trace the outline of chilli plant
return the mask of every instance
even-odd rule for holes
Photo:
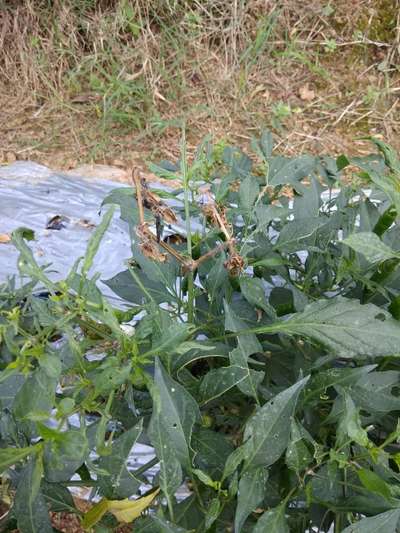
[[[42,533],[56,530],[54,512],[77,514],[83,529],[95,531],[174,532],[374,532],[396,533],[400,523],[400,236],[400,164],[392,148],[372,138],[377,153],[358,158],[273,155],[273,136],[267,132],[252,143],[253,159],[237,148],[205,141],[189,161],[183,141],[180,160],[151,166],[152,171],[175,186],[153,188],[134,170],[132,186],[113,190],[104,201],[105,215],[88,243],[86,257],[78,259],[66,279],[56,282],[49,268],[38,265],[27,242],[35,236],[25,227],[13,232],[12,241],[19,251],[19,280],[11,279],[0,287],[0,417],[3,530]],[[95,253],[112,217],[119,215],[126,225],[131,258],[116,277],[103,281]],[[148,463],[132,467],[132,448],[141,443],[155,448]],[[91,489],[84,512],[76,499],[76,487]],[[119,296],[118,304],[111,304],[104,295],[104,289]]]

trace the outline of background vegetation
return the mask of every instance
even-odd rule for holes
[[[278,148],[287,153],[298,153],[304,150],[337,152],[350,149],[350,141],[367,133],[383,134],[394,146],[398,146],[399,122],[398,116],[400,38],[399,19],[399,0],[283,0],[279,2],[264,0],[68,0],[64,1],[2,0],[0,4],[0,156],[3,161],[29,158],[61,167],[74,166],[77,161],[93,161],[119,164],[174,153],[181,120],[188,122],[188,151],[207,131],[231,138],[239,145],[244,145],[255,130],[269,125],[282,142]],[[351,151],[366,151],[363,143],[351,144]]]

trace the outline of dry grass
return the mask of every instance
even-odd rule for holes
[[[66,167],[89,161],[124,165],[127,161],[176,155],[182,121],[186,123],[189,144],[195,145],[206,133],[229,138],[243,146],[263,127],[273,128],[283,152],[317,152],[364,151],[364,142],[354,142],[355,138],[371,134],[380,135],[399,148],[400,115],[398,103],[400,92],[400,0],[273,1],[263,0],[73,0],[59,1],[9,0],[0,5],[0,157],[3,161],[29,158],[55,166]]]

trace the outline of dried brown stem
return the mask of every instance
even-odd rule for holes
[[[132,179],[135,186],[137,201],[139,212],[139,217],[140,225],[141,225],[145,224],[144,213],[143,201],[142,192],[142,187],[139,170],[137,168],[133,168],[132,173]]]
[[[235,247],[234,240],[228,228],[228,224],[223,213],[222,216],[215,204],[205,206],[204,210],[205,214],[210,217],[213,222],[218,225],[227,240],[226,245],[229,250],[229,257],[225,263],[225,267],[232,276],[238,276],[244,267],[244,260],[237,251]]]
[[[227,248],[231,243],[231,241],[227,241],[217,246],[213,249],[207,252],[195,261],[188,261],[186,266],[184,266],[184,272],[196,270],[200,265],[201,264],[218,254],[221,251]]]

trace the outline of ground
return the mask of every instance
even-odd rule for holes
[[[367,143],[358,139],[370,135],[379,135],[398,149],[400,145],[400,8],[400,0],[320,0],[304,1],[218,0],[201,2],[197,0],[114,1],[72,0],[46,8],[44,3],[29,0],[25,2],[6,2],[1,12],[0,55],[0,163],[6,163],[18,159],[30,159],[56,168],[69,169],[83,163],[100,163],[122,166],[178,156],[183,122],[186,129],[189,153],[208,133],[217,139],[226,138],[243,147],[266,126],[274,131],[279,150],[284,153],[361,153],[369,150]]]

